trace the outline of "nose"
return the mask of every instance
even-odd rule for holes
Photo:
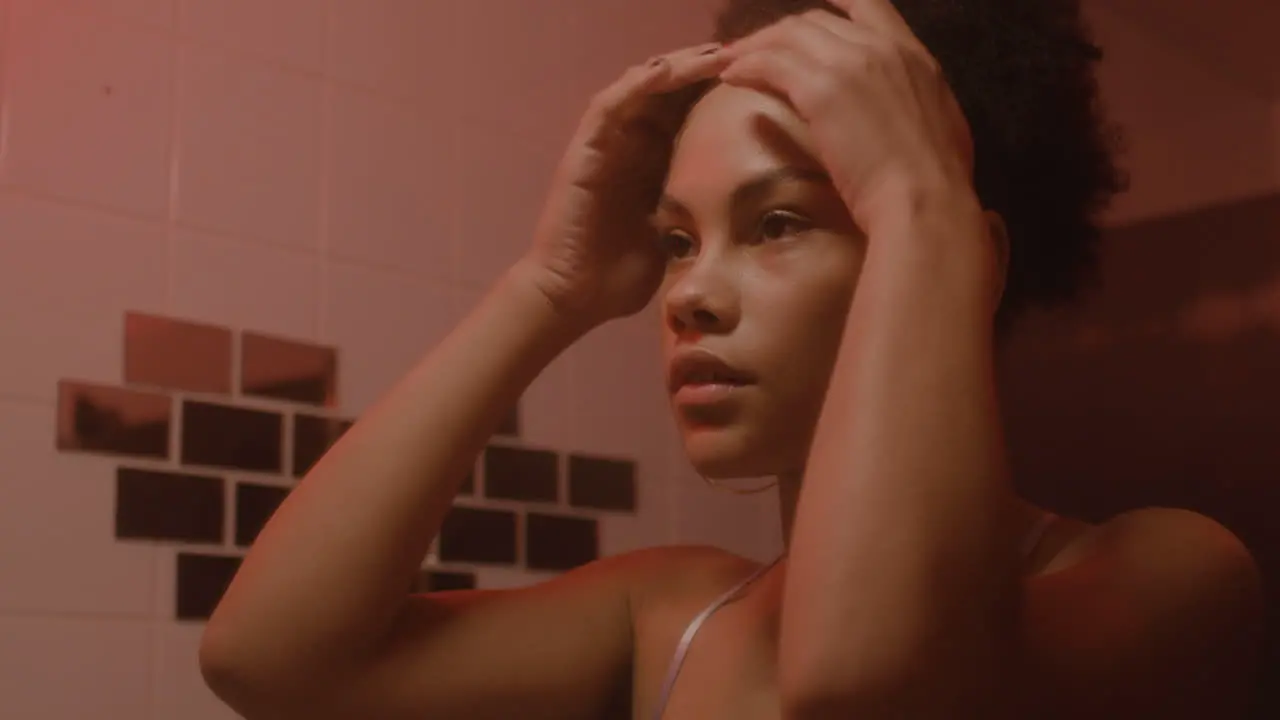
[[[664,298],[664,306],[668,326],[676,335],[698,334],[723,334],[732,331],[740,319],[740,305],[736,283],[732,277],[733,271],[723,259],[718,259],[710,255],[703,255],[690,267],[682,271],[669,285]]]

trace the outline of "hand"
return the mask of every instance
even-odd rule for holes
[[[919,192],[942,191],[952,197],[972,197],[973,148],[968,124],[937,63],[888,0],[831,0],[848,18],[821,9],[790,17],[725,48],[731,62],[720,76],[724,82],[773,94],[788,103],[809,125],[819,157],[860,228],[870,236],[886,216],[903,211],[903,204],[919,199]]]
[[[574,322],[588,328],[613,318],[633,314],[645,307],[661,283],[665,265],[650,219],[665,180],[674,138],[683,119],[687,91],[700,81],[713,79],[727,64],[719,45],[708,44],[661,56],[633,68],[593,98],[559,166],[530,251],[520,263],[551,303]]]

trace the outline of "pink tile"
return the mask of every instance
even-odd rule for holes
[[[163,27],[172,27],[176,0],[71,0],[78,2],[101,12],[109,13],[120,18]]]
[[[394,96],[429,100],[437,109],[447,108],[449,104],[440,101],[439,92],[442,87],[454,83],[463,54],[478,54],[482,50],[460,46],[455,17],[457,8],[472,4],[461,2],[423,2],[419,0],[331,0],[330,74],[337,79]]]
[[[319,258],[313,253],[190,230],[180,230],[175,234],[173,273],[173,312],[178,316],[292,337],[311,338],[316,335],[319,294]]]
[[[21,312],[0,312],[0,347],[5,348],[5,372],[0,374],[0,395],[53,400],[58,380],[65,377],[115,384],[123,379],[123,323],[126,310],[164,313],[166,297],[167,242],[163,225],[119,218],[83,208],[0,192],[0,287],[0,307],[21,308]]]
[[[380,397],[449,332],[459,321],[459,305],[453,292],[437,287],[413,274],[332,262],[326,286],[320,340],[337,346],[340,357],[339,366],[340,410],[347,416],[357,415]]]
[[[318,72],[323,70],[327,3],[310,0],[179,0],[182,32],[207,41],[276,61],[304,70]]]
[[[317,248],[320,210],[323,89],[319,79],[192,46],[182,48],[180,70],[183,87],[179,111],[178,213],[180,220],[193,226],[223,231],[292,248]]]
[[[0,716],[8,718],[38,718],[52,720],[75,718],[151,718],[151,652],[152,626],[148,621],[87,617],[0,616],[0,694]]]
[[[0,578],[0,613],[99,614],[149,618],[153,612],[154,555],[158,550],[147,544],[117,542],[114,537],[115,463],[111,459],[58,453],[54,448],[54,412],[51,407],[0,401]]]
[[[423,283],[453,278],[452,247],[457,207],[451,164],[456,126],[448,114],[429,112],[360,90],[337,88],[334,99],[333,129],[327,140],[331,162],[328,191],[328,249],[331,257],[403,270],[418,275]]]
[[[171,115],[171,36],[166,33],[82,10],[74,3],[37,0],[12,0],[12,46],[9,50],[6,153],[0,160],[0,182],[14,183],[61,196],[158,217],[167,214]]]
[[[652,308],[633,317],[604,325],[588,335],[568,352],[571,370],[570,393],[563,403],[567,408],[571,450],[637,462],[637,517],[608,517],[602,520],[601,551],[608,555],[636,548],[684,539],[672,533],[674,518],[671,502],[674,482],[675,459],[683,456],[664,389],[656,311]]]

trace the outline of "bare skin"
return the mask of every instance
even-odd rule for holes
[[[546,365],[585,333],[612,318],[637,312],[657,292],[669,359],[695,348],[713,352],[752,378],[726,402],[698,403],[676,389],[673,403],[690,460],[709,477],[778,475],[785,536],[821,540],[812,492],[844,504],[848,493],[815,468],[835,462],[813,438],[836,427],[822,410],[830,377],[848,364],[850,328],[858,289],[870,247],[888,231],[867,231],[866,208],[852,207],[832,175],[831,148],[787,99],[744,80],[713,88],[680,125],[663,107],[662,93],[723,73],[744,56],[695,48],[634,69],[595,100],[555,179],[530,255],[510,271],[446,341],[436,348],[315,467],[264,530],[208,627],[200,655],[208,683],[221,698],[247,718],[648,718],[676,643],[688,622],[715,597],[755,568],[747,561],[712,548],[664,547],[608,558],[531,588],[406,596],[407,588],[463,479],[502,414]],[[1215,523],[1189,513],[1148,509],[1094,528],[1071,520],[1055,524],[1035,555],[1011,568],[1018,593],[1016,676],[1004,678],[1001,702],[982,697],[983,707],[1032,708],[1036,718],[1235,717],[1253,668],[1259,600],[1256,570],[1238,541]],[[859,632],[853,612],[815,637],[783,611],[819,562],[791,571],[805,545],[792,544],[797,556],[775,567],[744,598],[718,612],[699,635],[664,715],[667,719],[858,717],[977,717],[962,706],[932,706],[882,693],[869,713],[849,713],[858,693],[798,694],[787,687],[822,688],[848,680],[808,661],[859,651],[838,642]],[[1042,513],[1012,497],[999,515],[1004,558]],[[912,569],[917,557],[900,548],[865,557],[832,546],[823,559],[850,569],[871,561]],[[883,603],[897,587],[867,582],[866,602]],[[951,691],[929,675],[921,675],[922,690]],[[987,218],[986,232],[999,241],[999,219]],[[896,617],[891,630],[911,629]]]

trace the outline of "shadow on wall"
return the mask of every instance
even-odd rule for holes
[[[1075,309],[1032,317],[1007,349],[1001,375],[1013,469],[1026,496],[1062,513],[1097,520],[1134,508],[1155,505],[1195,509],[1230,527],[1251,547],[1266,576],[1271,634],[1269,680],[1280,680],[1280,595],[1274,586],[1280,575],[1280,437],[1280,194],[1112,230],[1103,254],[1103,285]],[[1266,717],[1280,717],[1280,690],[1268,692]]]

